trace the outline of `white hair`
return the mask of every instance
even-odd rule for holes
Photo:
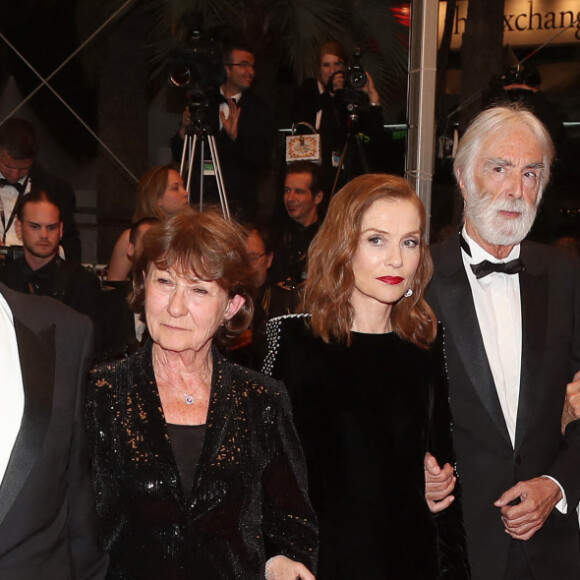
[[[535,137],[543,153],[543,163],[544,167],[540,173],[540,184],[538,194],[538,204],[549,180],[550,174],[550,168],[555,152],[552,140],[547,130],[543,124],[533,113],[519,105],[502,105],[488,109],[479,114],[471,123],[459,143],[454,163],[454,173],[457,180],[463,183],[465,188],[473,190],[475,165],[480,155],[483,145],[489,138],[498,137],[513,129],[525,126]]]

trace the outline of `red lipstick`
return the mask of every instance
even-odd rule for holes
[[[404,281],[404,278],[396,276],[383,276],[376,279],[387,284],[392,285],[397,285]]]

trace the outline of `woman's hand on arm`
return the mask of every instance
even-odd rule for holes
[[[315,580],[315,576],[310,572],[306,566],[282,555],[278,555],[269,559],[266,564],[265,571],[265,576],[266,580]]]
[[[427,452],[424,459],[425,477],[425,497],[431,513],[438,513],[447,508],[455,499],[453,495],[450,495],[455,486],[456,478],[453,471],[453,467],[448,463],[441,468],[434,456]]]

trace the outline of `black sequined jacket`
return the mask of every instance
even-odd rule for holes
[[[284,554],[315,570],[317,549],[317,529],[314,514],[308,499],[304,458],[292,421],[289,400],[282,383],[229,362],[214,349],[212,383],[205,438],[190,497],[184,497],[154,377],[150,343],[127,359],[99,365],[90,375],[88,402],[89,433],[92,439],[94,478],[104,546],[110,551],[111,563],[108,578],[117,580],[246,579],[263,579],[266,559],[277,554]]]

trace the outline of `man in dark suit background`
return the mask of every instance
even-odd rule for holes
[[[250,90],[254,81],[256,67],[253,49],[248,45],[241,43],[234,43],[224,49],[224,63],[226,80],[220,87],[219,92],[209,98],[206,120],[215,138],[225,185],[226,193],[234,214],[239,218],[252,219],[258,208],[258,191],[265,171],[271,162],[274,134],[274,117],[267,105]],[[183,114],[179,132],[172,138],[170,143],[173,155],[177,161],[181,160],[186,129],[191,120],[191,112],[188,106]],[[214,177],[210,177],[205,181],[208,188],[204,202],[218,203]],[[196,192],[193,188],[199,181],[192,179],[192,201],[197,202]]]
[[[580,265],[549,247],[522,241],[531,229],[545,185],[548,181],[554,145],[544,127],[532,114],[520,108],[505,106],[484,111],[474,120],[459,144],[454,169],[464,201],[464,226],[458,236],[431,249],[436,270],[426,298],[445,327],[445,347],[458,475],[462,483],[464,513],[469,559],[475,580],[569,580],[580,578],[578,522],[574,512],[580,496],[580,427],[573,422],[561,436],[561,422],[566,386],[580,368]]]
[[[70,261],[81,262],[81,245],[79,233],[74,220],[76,198],[73,189],[68,183],[44,169],[36,160],[39,144],[39,139],[35,126],[25,119],[15,117],[7,120],[0,126],[0,232],[2,245],[20,245],[14,229],[15,213],[18,198],[29,193],[32,185],[47,192],[59,206],[64,227],[61,243],[65,258]]]
[[[29,580],[43,578],[53,580],[102,580],[106,577],[107,558],[97,547],[94,505],[89,472],[89,462],[85,436],[84,411],[84,383],[91,350],[91,326],[88,318],[52,299],[17,293],[0,284],[0,363],[2,370],[2,381],[0,415],[0,579],[5,580]]]

